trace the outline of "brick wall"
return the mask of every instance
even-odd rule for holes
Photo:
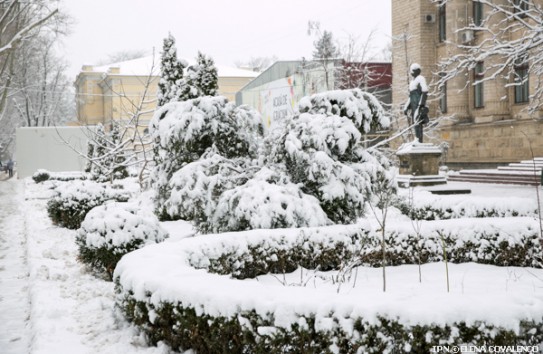
[[[526,105],[514,104],[514,88],[505,88],[507,81],[503,79],[485,82],[483,92],[485,105],[481,108],[474,108],[473,72],[464,72],[447,83],[447,113],[442,115],[438,108],[437,96],[430,96],[430,112],[433,118],[447,116],[449,120],[442,120],[438,129],[432,133],[430,141],[439,144],[446,141],[449,146],[446,163],[457,166],[502,164],[531,158],[530,141],[533,153],[537,156],[543,156],[543,139],[540,139],[543,121],[541,111],[530,115],[526,110]],[[460,50],[456,46],[439,42],[438,31],[438,7],[429,0],[392,0],[393,69],[393,105],[398,109],[407,100],[407,75],[409,64],[416,62],[422,65],[424,75],[431,86],[430,91],[436,94],[435,80],[440,59],[458,54]],[[472,0],[448,0],[446,10],[447,40],[458,42],[460,34],[456,31],[469,24],[472,14]],[[479,43],[484,39],[485,33],[475,32],[474,42]],[[398,124],[395,128],[405,126],[405,119],[397,112]],[[435,16],[436,21],[432,23],[425,21],[425,16],[431,14]],[[483,64],[489,68],[494,62],[488,61]],[[536,81],[531,79],[531,86]],[[500,17],[492,20],[499,21]],[[502,2],[506,0],[495,0]]]

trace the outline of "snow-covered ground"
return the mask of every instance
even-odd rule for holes
[[[37,185],[30,180],[18,181],[12,180],[0,182],[0,353],[38,353],[42,354],[75,353],[124,353],[164,354],[171,353],[166,346],[148,347],[143,338],[134,327],[127,323],[115,309],[113,283],[96,277],[77,260],[77,250],[74,231],[53,226],[46,214],[45,205],[52,192],[47,189],[48,182]],[[507,322],[507,312],[518,310],[525,314],[537,316],[543,313],[543,271],[534,269],[493,267],[473,264],[450,265],[451,293],[446,293],[443,263],[423,265],[423,283],[419,284],[417,266],[390,267],[387,275],[389,291],[383,297],[380,281],[380,269],[359,269],[356,288],[344,283],[341,293],[360,302],[361,297],[377,300],[376,307],[398,313],[418,313],[431,315],[431,311],[423,312],[404,306],[412,299],[433,297],[427,301],[415,301],[421,310],[435,300],[438,306],[449,308],[451,317],[458,316],[452,305],[462,308],[466,299],[476,300],[490,296],[488,302],[478,304],[489,309],[495,308],[496,312],[487,311],[486,317]],[[508,197],[515,205],[535,205],[535,187],[450,183],[449,187],[472,188],[472,195],[436,197],[441,198],[457,198],[459,202],[483,203],[507,204]],[[184,222],[171,222],[162,224],[169,232],[172,245],[183,243],[181,239],[195,232]],[[298,293],[312,292],[315,283],[328,298],[338,287],[323,279],[326,274],[317,274],[303,289],[293,290]],[[268,293],[281,293],[283,277],[263,276],[256,280],[240,281],[262,288],[270,287]],[[299,270],[286,278],[286,283],[294,283],[309,277],[311,271],[301,275]],[[425,193],[416,193],[421,201],[435,202],[436,196]],[[510,304],[506,311],[497,311],[504,304]],[[392,222],[403,215],[392,215]],[[225,279],[230,285],[232,280]]]
[[[53,226],[46,213],[45,205],[52,192],[44,188],[48,184],[36,185],[31,180],[19,181],[0,181],[0,353],[63,354],[129,353],[162,354],[171,353],[166,346],[148,347],[143,338],[115,310],[113,283],[93,276],[77,259],[77,248],[75,242],[75,231]],[[190,228],[177,227],[178,232],[192,232]]]
[[[11,180],[0,180],[0,349],[1,353],[10,354],[26,353],[30,343],[31,335],[30,324],[28,320],[30,313],[29,285],[27,255],[27,233],[25,222],[23,184],[10,179]],[[0,173],[0,177],[4,177],[4,173]]]

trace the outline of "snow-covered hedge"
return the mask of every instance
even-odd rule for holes
[[[432,353],[436,346],[476,345],[481,346],[487,343],[497,346],[509,346],[513,343],[520,346],[529,346],[534,352],[543,340],[543,319],[520,321],[517,331],[479,321],[475,322],[456,322],[447,324],[411,325],[394,318],[379,316],[370,320],[345,314],[330,313],[324,318],[314,313],[297,315],[297,321],[286,326],[278,326],[273,314],[266,315],[252,311],[240,311],[230,316],[217,316],[202,312],[201,307],[192,307],[178,301],[172,303],[164,302],[156,304],[149,298],[145,300],[137,300],[132,296],[126,295],[117,301],[128,319],[142,328],[153,345],[163,341],[180,353],[192,348],[196,353],[286,353],[352,354],[413,353]]]
[[[385,239],[388,265],[416,264],[422,263],[443,261],[443,242],[446,249],[448,261],[452,263],[474,262],[499,266],[510,266],[543,268],[543,253],[537,223],[531,218],[479,219],[452,220],[426,223],[418,236],[411,222],[398,223],[387,228],[387,233]],[[289,272],[301,266],[308,269],[314,269],[318,263],[326,269],[334,269],[342,262],[357,261],[358,264],[378,267],[382,265],[381,234],[350,226],[349,232],[340,233],[337,239],[326,240],[325,247],[317,236],[321,233],[316,229],[302,232],[294,239],[275,237],[268,239],[253,238],[246,240],[240,239],[219,243],[214,248],[208,247],[191,257],[191,264],[197,268],[206,268],[211,272],[222,274],[231,274],[238,279],[250,278],[271,272]],[[341,243],[341,251],[336,254],[337,250],[336,243]],[[323,248],[328,248],[330,252],[324,252]]]
[[[33,179],[35,183],[40,183],[44,181],[49,180],[50,176],[50,172],[44,169],[39,169],[32,175],[32,179]]]
[[[109,202],[104,205],[93,208],[86,216],[77,233],[76,243],[79,247],[79,259],[99,272],[107,272],[111,279],[115,267],[121,257],[130,252],[150,244],[161,242],[168,236],[166,231],[162,229],[155,215],[136,203],[123,203]]]
[[[537,216],[537,204],[536,197],[532,200],[524,198],[507,197],[497,196],[493,198],[475,198],[477,197],[466,198],[463,196],[448,196],[445,198],[433,195],[428,192],[419,192],[411,205],[407,199],[400,199],[397,206],[401,211],[404,214],[415,220],[439,220],[459,218],[486,217],[498,217]]]
[[[58,195],[53,198],[48,202],[47,207],[48,214],[55,225],[72,229],[78,229],[88,212],[93,208],[102,204],[108,200],[113,200],[121,202],[125,202],[130,198],[130,193],[124,190],[118,185],[103,184],[91,181],[71,181],[59,185],[56,189]]]
[[[443,261],[443,243],[445,246],[448,260],[453,263],[473,262],[499,266],[510,266],[543,268],[543,253],[538,224],[535,219],[527,217],[489,218],[481,219],[469,218],[435,221],[429,221],[422,224],[418,236],[413,222],[396,223],[387,228],[386,244],[388,261],[390,265],[417,264],[419,259],[423,263]],[[360,260],[362,264],[377,266],[381,265],[382,254],[380,237],[374,234],[364,242],[364,246],[360,253]]]
[[[167,214],[164,209],[165,203],[170,196],[170,180],[174,173],[187,164],[198,160],[207,152],[211,150],[226,158],[247,157],[256,157],[260,138],[263,133],[263,127],[259,114],[255,111],[245,106],[238,107],[222,96],[215,97],[202,97],[182,102],[174,102],[165,105],[156,111],[150,123],[150,133],[152,137],[156,166],[151,175],[152,185],[156,192],[155,206],[159,215],[163,218],[167,218]]]
[[[43,169],[39,169],[31,176],[35,183],[40,183],[44,181],[50,180],[65,181],[79,180],[83,180],[87,179],[87,174],[80,172],[76,171],[68,172],[51,172],[47,170]]]
[[[265,230],[204,236],[167,244],[150,246],[127,255],[120,261],[115,271],[117,303],[128,318],[145,331],[152,342],[164,341],[177,350],[193,349],[197,352],[273,353],[279,352],[356,353],[412,352],[417,353],[429,352],[434,345],[481,344],[486,342],[495,345],[533,345],[543,342],[543,306],[531,304],[521,308],[511,307],[506,322],[497,319],[484,298],[469,297],[468,301],[477,301],[477,305],[469,304],[475,312],[464,311],[462,302],[451,302],[448,296],[438,297],[448,315],[445,320],[430,312],[410,318],[398,317],[398,308],[363,302],[358,297],[342,296],[338,298],[330,293],[317,293],[310,287],[292,287],[270,288],[260,282],[233,279],[229,276],[244,279],[271,272],[289,272],[301,266],[316,269],[337,269],[344,263],[367,248],[371,251],[379,237],[367,224],[318,228]],[[528,218],[515,218],[516,228],[501,219],[496,226],[489,220],[474,222],[449,221],[431,224],[421,236],[427,252],[435,255],[441,252],[440,246],[428,235],[439,229],[448,236],[447,250],[453,258],[467,253],[475,261],[501,264],[509,255],[516,257],[514,248],[530,240],[537,240],[536,221]],[[388,234],[389,247],[410,255],[418,252],[409,246],[416,235],[402,234],[407,228],[407,223]],[[417,312],[424,311],[424,299],[415,299]],[[541,258],[541,247],[531,254],[525,253],[526,258]],[[405,256],[402,261],[416,263],[415,256]],[[486,252],[491,247],[495,253],[491,258]],[[490,236],[492,231],[499,233],[496,237]],[[501,265],[512,265],[508,260]]]

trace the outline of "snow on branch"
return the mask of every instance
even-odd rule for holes
[[[535,80],[530,93],[530,111],[534,111],[540,107],[543,97],[543,85],[540,77],[543,72],[543,11],[541,7],[528,2],[520,2],[512,0],[507,0],[499,3],[491,0],[477,0],[483,5],[486,15],[481,24],[477,25],[472,21],[465,27],[456,30],[456,35],[467,30],[476,32],[475,40],[464,44],[449,42],[449,44],[455,45],[459,50],[457,54],[446,57],[440,63],[440,77],[437,83],[438,88],[443,87],[447,81],[465,74],[476,67],[480,63],[484,63],[484,69],[480,76],[473,80],[467,79],[466,86],[498,79],[506,80],[505,87],[524,85],[529,78]],[[446,6],[450,1],[431,0],[439,6]],[[518,73],[518,69],[526,69],[529,74],[523,76]]]
[[[11,39],[10,41],[0,48],[0,55],[5,52],[11,50],[16,47],[19,42],[22,41],[29,32],[47,22],[47,21],[58,13],[58,9],[54,10],[44,17],[29,24],[16,33]]]

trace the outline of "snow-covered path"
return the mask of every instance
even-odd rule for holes
[[[24,213],[22,209],[24,194],[24,184],[12,178],[8,180],[0,180],[0,347],[3,354],[15,354],[28,353],[30,344],[30,325],[29,316],[30,312],[29,289],[29,275],[27,259],[27,245]]]
[[[0,354],[115,354],[119,353],[166,354],[171,352],[163,343],[156,347],[149,347],[140,333],[115,311],[113,284],[93,275],[77,261],[77,247],[75,243],[75,231],[54,226],[47,216],[46,207],[47,200],[54,194],[50,184],[38,185],[29,180],[3,180],[0,173]]]

